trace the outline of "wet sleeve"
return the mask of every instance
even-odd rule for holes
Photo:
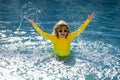
[[[45,32],[40,29],[37,24],[34,24],[33,27],[39,34],[46,38],[51,40],[53,36],[52,35]]]
[[[90,22],[92,20],[88,19],[78,28],[78,29],[70,34],[70,36],[72,39],[76,37],[85,30],[85,29]]]

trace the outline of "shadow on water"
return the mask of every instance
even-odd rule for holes
[[[96,75],[94,74],[89,74],[91,75],[86,75],[85,80],[96,80],[95,76],[96,78]]]
[[[76,63],[75,55],[73,54],[69,55],[71,56],[65,58],[63,62],[64,65],[70,66],[74,66]]]

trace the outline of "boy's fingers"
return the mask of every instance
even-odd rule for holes
[[[31,19],[27,20],[30,22],[33,22],[33,20]]]

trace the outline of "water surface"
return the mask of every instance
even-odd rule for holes
[[[1,4],[0,9],[0,80],[11,80],[9,79],[17,80],[119,80],[120,78],[120,41],[120,1],[118,0],[69,0],[71,1],[65,0],[38,0],[34,1],[30,0],[1,0],[0,3]],[[34,19],[35,21],[45,32],[52,33],[55,23],[61,20],[65,20],[69,25],[72,32],[79,28],[79,27],[87,18],[89,13],[95,13],[96,16],[91,22],[88,26],[85,31],[72,41],[71,47],[71,51],[74,55],[65,59],[64,61],[59,61],[54,58],[50,58],[50,54],[53,48],[51,42],[47,40],[40,35],[33,29],[31,25],[27,20],[30,19]]]

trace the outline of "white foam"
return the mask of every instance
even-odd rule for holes
[[[20,31],[18,30],[13,33],[17,34],[21,34],[22,35],[27,33],[24,31]]]
[[[10,42],[21,41],[23,39],[19,37],[9,37],[8,42]]]
[[[34,42],[31,42],[30,40],[28,41],[27,41],[23,44],[26,45],[36,45],[38,43]]]
[[[2,33],[0,33],[0,35],[2,38],[6,37],[6,35]]]

